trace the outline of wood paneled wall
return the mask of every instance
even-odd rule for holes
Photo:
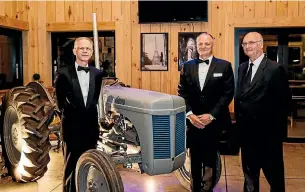
[[[177,87],[179,79],[178,64],[178,32],[193,32],[208,31],[216,37],[214,51],[214,55],[231,61],[234,66],[234,27],[260,27],[301,26],[305,25],[305,1],[274,1],[270,0],[262,1],[209,1],[209,21],[205,23],[192,23],[138,24],[138,20],[137,13],[138,9],[137,1],[89,1],[85,0],[79,1],[69,1],[36,1],[0,2],[0,15],[3,15],[20,20],[28,21],[29,25],[29,32],[24,34],[24,41],[28,49],[24,50],[26,63],[25,70],[25,83],[31,80],[32,75],[37,72],[42,75],[42,79],[46,85],[51,85],[51,55],[49,33],[46,32],[46,23],[55,22],[92,22],[92,12],[97,13],[97,18],[98,22],[105,21],[111,21],[115,22],[116,40],[116,73],[118,78],[125,83],[137,88],[148,89],[173,94],[177,94]],[[140,32],[165,32],[169,33],[169,70],[166,72],[140,72]]]

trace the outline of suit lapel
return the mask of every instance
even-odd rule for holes
[[[264,72],[264,70],[266,66],[267,59],[265,56],[264,58],[261,62],[251,82],[249,86],[249,87],[246,88],[244,92],[244,94],[248,93],[251,89],[253,89],[258,80],[261,78]]]
[[[217,60],[214,56],[211,61],[211,63],[207,74],[203,88],[204,89],[212,75],[217,64]]]
[[[201,91],[200,85],[198,72],[199,64],[199,60],[196,59],[195,62],[196,62],[193,68],[193,73],[192,71],[193,75],[192,75],[194,79],[193,79],[196,83],[197,86],[200,91]]]
[[[92,67],[90,65],[89,69],[90,67],[89,74],[89,91],[87,101],[86,107],[88,108],[92,102],[94,97],[95,83],[94,79],[95,75]]]
[[[85,107],[83,99],[83,97],[81,89],[78,78],[75,67],[74,66],[73,64],[69,69],[70,74],[73,87],[73,90],[75,94],[75,96],[79,101],[80,104],[81,102],[81,106]]]

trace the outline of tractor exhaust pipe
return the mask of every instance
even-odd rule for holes
[[[96,13],[93,13],[93,29],[94,41],[94,45],[95,67],[98,69],[100,69],[99,58],[99,54],[98,37],[97,24]],[[101,93],[99,97],[98,104],[98,111],[99,117],[100,119],[104,119],[104,110],[103,103],[103,87],[101,84]]]

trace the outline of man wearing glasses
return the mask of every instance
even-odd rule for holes
[[[249,61],[240,64],[238,71],[238,77],[235,101],[235,111],[237,123],[240,134],[241,152],[242,166],[245,179],[244,182],[244,192],[259,192],[259,184],[260,170],[262,170],[271,188],[271,191],[281,192],[285,191],[283,152],[282,142],[286,138],[288,113],[290,109],[291,95],[289,89],[288,79],[285,71],[282,65],[268,59],[263,52],[263,39],[262,35],[256,32],[247,33],[243,39],[242,46],[245,54],[249,57]]]
[[[56,83],[56,95],[58,108],[61,112],[62,130],[64,158],[65,167],[64,167],[63,190],[65,192],[72,192],[76,191],[75,186],[75,172],[76,164],[80,156],[87,150],[96,148],[96,146],[99,135],[98,117],[97,104],[100,93],[100,90],[102,82],[102,72],[94,67],[88,66],[88,62],[93,53],[93,43],[89,38],[81,37],[75,40],[73,52],[76,57],[76,61],[74,65],[61,68],[58,72]]]

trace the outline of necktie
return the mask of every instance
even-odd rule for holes
[[[80,71],[82,70],[86,72],[87,74],[89,71],[89,67],[78,66],[77,70]]]
[[[252,66],[255,64],[251,63],[250,62],[250,66],[246,74],[244,82],[244,86],[243,89],[247,88],[250,84],[251,80],[252,72]]]
[[[205,64],[209,65],[209,60],[207,59],[208,60],[204,60],[198,59],[198,63],[207,63]]]

